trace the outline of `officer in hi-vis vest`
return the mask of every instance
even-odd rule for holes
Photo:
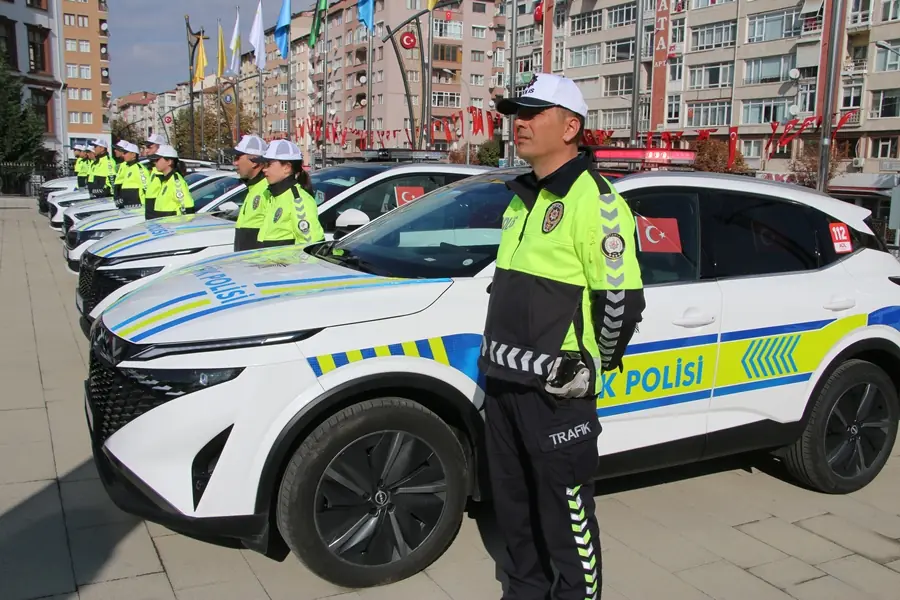
[[[262,157],[266,151],[267,145],[263,139],[254,135],[244,135],[235,149],[235,156],[233,163],[241,179],[248,189],[236,223],[234,246],[234,252],[258,248],[258,235],[264,220],[268,204],[269,197],[267,193],[268,187],[262,164],[254,162],[253,158]]]
[[[137,161],[140,151],[136,144],[121,140],[118,145],[122,149],[123,159],[123,169],[116,182],[118,190],[117,197],[117,207],[122,208],[143,206],[145,202],[145,196],[150,177],[146,168]]]
[[[316,243],[324,240],[324,231],[318,219],[318,209],[313,194],[310,178],[303,167],[303,153],[294,143],[287,140],[275,140],[270,143],[263,156],[252,159],[262,165],[268,184],[267,195],[269,199],[266,212],[257,240],[258,247]]]
[[[486,377],[485,399],[486,443],[492,493],[497,518],[511,557],[507,600],[550,597],[552,565],[560,572],[553,599],[576,600],[598,597],[602,586],[600,544],[592,484],[598,464],[597,438],[600,431],[595,401],[602,387],[601,372],[622,369],[622,357],[644,310],[642,278],[636,255],[634,218],[626,202],[606,179],[591,170],[591,158],[578,150],[588,108],[576,83],[554,74],[537,73],[521,96],[503,99],[496,110],[515,119],[518,153],[534,170],[506,184],[515,194],[503,216],[501,239],[492,284],[479,365]]]
[[[115,183],[115,174],[117,167],[114,160],[108,155],[109,143],[103,139],[95,139],[92,143],[93,149],[94,161],[88,183],[88,187],[92,198],[97,198],[107,196],[112,196]]]

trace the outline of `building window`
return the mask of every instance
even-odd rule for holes
[[[753,84],[772,83],[788,81],[790,70],[794,67],[795,61],[795,55],[790,55],[774,56],[749,60],[745,61],[745,73],[744,84],[748,85]]]
[[[12,70],[18,71],[15,28],[15,21],[10,20],[0,16],[0,55],[5,55],[7,62]]]
[[[29,62],[29,71],[33,73],[46,73],[50,71],[50,66],[48,58],[49,34],[49,30],[43,28],[31,26],[27,26]]]
[[[900,0],[884,0],[882,3],[882,12],[881,21],[886,22],[900,20]]]
[[[602,128],[606,130],[615,130],[630,129],[630,124],[631,110],[626,108],[624,109],[619,109],[603,110],[601,114],[602,122]]]
[[[472,37],[478,39],[486,39],[487,32],[487,28],[483,26],[471,26]]]
[[[461,108],[461,97],[459,93],[449,92],[432,92],[432,107],[449,108]]]
[[[667,124],[679,124],[680,122],[681,94],[672,94],[667,97]]]
[[[731,101],[713,101],[711,102],[695,102],[687,104],[687,112],[686,127],[700,127],[723,126],[731,125],[731,114],[732,106]]]
[[[470,56],[472,62],[484,62],[485,58],[485,52],[478,50],[472,50]]]
[[[577,15],[571,17],[570,22],[570,35],[581,35],[601,30],[602,26],[602,8],[585,13]],[[564,15],[563,12],[557,11],[557,14]]]
[[[767,13],[763,13],[749,16],[748,21],[748,42],[752,43],[800,36],[802,22],[798,8]]]
[[[475,13],[482,13],[482,14],[486,13],[486,4],[482,2],[473,2],[472,7],[472,12]]]
[[[441,19],[435,19],[433,22],[433,27],[434,37],[463,40],[463,23],[456,21],[445,21]]]
[[[91,65],[79,65],[79,75],[81,79],[91,79]]]
[[[416,70],[407,71],[407,80],[411,83],[420,81],[420,72]]]
[[[78,100],[80,97],[79,93],[79,89],[77,88],[70,87],[69,89],[68,87],[68,98],[72,100]]]
[[[705,50],[717,48],[733,47],[735,44],[736,23],[732,21],[711,24],[697,28],[692,28],[691,33],[691,50]]]
[[[82,124],[86,124],[87,125],[93,124],[93,114],[90,112],[82,112],[81,115],[81,120]]]
[[[734,0],[692,0],[691,5],[691,9],[699,9],[706,8],[712,6],[716,6],[727,3],[734,2]]]
[[[710,89],[731,87],[733,84],[733,62],[704,65],[690,68],[690,74],[689,89]]]
[[[470,101],[470,106],[472,106],[476,108],[483,109],[484,103],[483,99],[481,98],[471,98]]]
[[[601,115],[599,110],[594,109],[592,110],[588,110],[586,119],[585,120],[585,129],[597,129],[601,128]]]
[[[608,27],[611,28],[625,26],[636,22],[636,3],[631,3],[618,5],[608,9],[607,18]]]
[[[762,140],[741,140],[740,151],[744,158],[751,159],[756,159],[761,158],[763,144]]]
[[[881,138],[872,138],[872,158],[889,159],[894,159],[898,158],[898,137],[883,137]]]
[[[791,100],[787,98],[769,98],[771,99],[751,100],[743,100],[741,124],[762,124],[776,122],[782,122],[788,113],[788,108],[791,104]]]
[[[434,44],[434,55],[433,59],[436,61],[442,61],[458,63],[462,63],[462,51],[460,47],[456,46],[440,44]]]
[[[635,39],[626,39],[605,43],[604,63],[608,63],[621,61],[632,60],[634,56],[635,43]]]
[[[65,49],[70,52],[74,52],[78,51],[78,41],[73,39],[65,39]]]
[[[72,124],[80,124],[80,121],[81,113],[77,112],[69,112],[69,123]]]
[[[66,13],[65,15],[64,13],[64,25],[69,26],[75,26],[75,15]]]
[[[681,81],[683,78],[683,72],[684,64],[683,57],[679,56],[669,60],[669,80],[675,82]]]
[[[529,27],[524,27],[518,30],[516,34],[516,43],[517,47],[521,47],[531,45],[535,43],[535,31],[534,26],[527,26]]]
[[[800,113],[813,113],[816,109],[816,84],[812,83],[804,83],[799,85],[798,104]]]
[[[604,77],[604,96],[620,96],[632,94],[633,84],[633,74],[621,74]]]
[[[91,50],[90,42],[86,40],[80,40],[79,43],[79,52],[85,53],[89,53]]]
[[[599,64],[600,51],[601,47],[599,43],[588,45],[575,47],[568,49],[568,57],[567,66],[570,68],[575,68],[595,65]]]
[[[900,57],[897,53],[900,49],[900,40],[890,40],[885,42],[890,45],[891,50],[884,48],[878,48],[876,52],[875,70],[881,72],[892,71],[896,71],[900,70]]]
[[[30,101],[35,114],[41,122],[45,133],[53,133],[51,114],[52,110],[52,92],[48,92],[39,90],[32,89]]]
[[[88,28],[89,26],[89,20],[87,16],[86,16],[81,15],[77,16],[77,26],[81,28]]]
[[[894,89],[892,90],[884,90],[873,92],[872,109],[869,117],[878,118],[900,117],[900,89]]]
[[[42,10],[47,10],[47,0],[26,0],[25,4],[29,7]]]
[[[505,48],[499,48],[494,51],[494,53],[492,65],[495,67],[505,67]]]
[[[73,64],[66,64],[67,79],[75,79],[79,78],[78,70],[78,66]]]
[[[845,79],[842,84],[843,91],[842,96],[841,109],[848,109],[859,108],[862,106],[863,82],[861,78]]]
[[[484,86],[485,82],[485,76],[482,74],[470,74],[470,84],[477,86]]]
[[[671,25],[670,34],[671,44],[683,43],[685,39],[685,19],[672,20]]]

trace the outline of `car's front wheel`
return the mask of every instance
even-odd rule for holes
[[[830,376],[817,396],[810,400],[815,403],[806,426],[800,438],[784,452],[783,458],[788,471],[801,482],[821,492],[841,494],[850,493],[864,487],[876,477],[888,459],[897,435],[900,404],[895,386],[884,370],[870,362],[854,359],[842,363]]]
[[[371,587],[407,578],[428,567],[446,550],[459,530],[467,496],[466,458],[457,436],[437,415],[415,402],[399,398],[383,398],[355,404],[339,412],[320,425],[299,447],[287,466],[280,488],[276,524],[289,547],[310,570],[327,581],[349,588]]]

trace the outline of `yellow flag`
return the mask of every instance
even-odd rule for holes
[[[207,61],[202,33],[201,35],[197,52],[197,56],[193,83],[195,84],[204,82],[205,77],[205,70],[207,66]]]
[[[428,0],[427,4],[428,8],[428,10],[432,11],[436,8],[435,7],[439,0]]]
[[[226,69],[226,49],[224,35],[221,24],[219,20],[218,29],[218,45],[217,68],[217,72],[216,70],[217,77],[221,79]]]

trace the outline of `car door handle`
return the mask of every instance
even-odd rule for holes
[[[837,311],[846,310],[854,307],[856,303],[854,299],[850,298],[833,298],[830,302],[826,303],[823,307],[828,310]]]
[[[692,313],[688,310],[682,318],[675,319],[671,322],[676,326],[688,328],[695,328],[705,326],[715,322],[715,316],[701,313]]]

